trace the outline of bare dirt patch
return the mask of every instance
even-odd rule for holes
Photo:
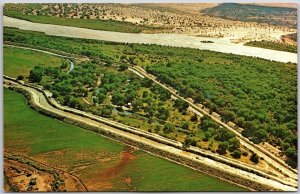
[[[11,187],[16,188],[14,190],[25,192],[25,191],[34,192],[42,192],[65,191],[85,191],[85,188],[79,180],[72,176],[67,173],[57,170],[52,169],[39,163],[26,159],[10,155],[5,157],[4,162],[4,173],[7,180],[7,184]]]

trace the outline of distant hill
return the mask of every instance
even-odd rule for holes
[[[225,3],[224,3],[214,7],[202,10],[202,12],[208,15],[222,18],[227,19],[240,21],[251,22],[263,23],[278,26],[284,26],[293,28],[297,28],[297,9],[291,7],[265,6],[249,4]]]
[[[292,33],[294,34],[290,34],[281,36],[281,40],[285,43],[287,43],[297,46],[297,33]]]

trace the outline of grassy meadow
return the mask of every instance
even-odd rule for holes
[[[35,51],[12,47],[6,47],[6,45],[3,49],[3,53],[5,57],[3,58],[4,66],[4,74],[15,78],[19,76],[19,75],[23,75],[25,79],[29,74],[30,70],[34,68],[37,64],[38,65],[46,67],[59,67],[65,59],[47,54]]]
[[[128,191],[132,190],[137,191],[245,191],[242,188],[190,169],[132,148],[107,139],[94,133],[88,131],[45,116],[31,109],[27,106],[25,98],[20,94],[4,88],[4,150],[11,153],[20,154],[31,157],[33,159],[70,172],[80,177],[89,190],[94,191]]]

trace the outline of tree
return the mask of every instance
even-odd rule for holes
[[[124,105],[124,103],[125,99],[123,95],[119,93],[115,93],[114,95],[113,93],[112,99],[112,103],[116,105],[120,105],[120,106]]]
[[[194,98],[194,102],[196,103],[200,103],[205,100],[205,99],[202,93],[199,93],[195,95]]]
[[[104,117],[111,117],[112,113],[113,107],[109,105],[105,106],[104,106],[99,110],[99,114]]]
[[[52,94],[52,98],[57,98],[59,95],[60,94],[56,91],[53,91]]]
[[[132,104],[133,110],[134,112],[135,110],[135,112],[139,110],[143,105],[141,101],[139,99],[135,99],[134,101],[133,99],[131,106]]]
[[[151,118],[152,117],[155,115],[156,110],[154,106],[147,106],[146,108],[147,116]]]
[[[23,80],[24,78],[24,76],[22,75],[18,75],[17,80]]]
[[[218,146],[218,150],[217,150],[219,154],[224,155],[222,154],[226,154],[226,150],[228,149],[229,145],[230,144],[226,141],[222,142],[220,142]]]
[[[186,148],[190,146],[191,145],[192,146],[196,146],[197,143],[195,139],[189,136],[186,138],[185,139],[185,140],[183,144],[183,148]]]
[[[181,112],[186,111],[189,106],[189,104],[185,101],[181,99],[176,99],[174,105],[175,109],[176,108]]]
[[[142,98],[144,98],[148,97],[149,93],[148,91],[144,91],[142,95]]]
[[[208,131],[207,130],[204,134],[204,139],[202,140],[207,141],[212,137],[212,136],[210,132]]]
[[[75,98],[71,98],[70,103],[69,101],[69,106],[72,108],[74,108],[78,107],[80,103],[79,103],[78,99]]]
[[[39,83],[41,81],[44,74],[44,72],[42,68],[37,66],[35,68],[30,71],[29,80],[31,82],[35,83]]]
[[[184,121],[183,123],[182,121],[181,127],[186,130],[190,129],[189,128],[189,122],[188,121]]]
[[[285,152],[286,156],[290,158],[297,159],[297,150],[293,147],[289,147]]]
[[[256,164],[259,162],[259,158],[257,154],[255,153],[253,153],[250,158],[251,161]]]
[[[163,107],[159,107],[158,110],[157,118],[158,117],[160,119],[165,120],[169,117],[170,113],[169,110]]]
[[[239,150],[235,150],[232,154],[233,157],[236,158],[240,158],[241,156],[241,151]]]
[[[123,64],[123,63],[119,65],[119,69],[120,71],[124,71],[128,69],[128,65],[127,64]]]
[[[171,132],[174,132],[172,131],[176,128],[175,127],[174,125],[170,123],[166,123],[164,126],[163,131],[166,135],[167,134]]]
[[[102,93],[100,93],[97,95],[98,101],[98,103],[101,104],[103,103],[106,97],[106,95]]]
[[[229,142],[229,150],[231,151],[238,150],[236,149],[240,148],[240,144],[239,140],[235,137],[234,137],[230,139]]]
[[[198,117],[195,113],[192,117],[191,115],[190,121],[195,122],[199,121],[198,120]]]
[[[232,132],[228,130],[221,127],[216,131],[216,133],[215,140],[220,141],[227,141],[235,136],[236,135]]]
[[[256,135],[255,138],[256,136],[259,142],[258,143],[262,141],[268,137],[268,132],[266,130],[262,129],[258,130],[256,133]]]
[[[64,61],[60,67],[62,69],[64,69],[68,67],[68,62],[66,61]]]
[[[217,124],[208,116],[203,116],[202,118],[201,116],[201,121],[199,125],[199,129],[205,131],[209,130],[208,129],[208,128],[212,128],[217,129],[219,128],[218,124]]]

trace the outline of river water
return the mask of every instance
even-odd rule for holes
[[[206,38],[180,34],[161,34],[127,33],[103,31],[99,30],[94,30],[75,27],[36,23],[31,22],[14,18],[3,16],[3,26],[13,27],[25,30],[29,30],[43,32],[50,35],[70,37],[79,38],[83,38],[118,42],[135,43],[154,44],[171,46],[178,47],[185,47],[222,52],[225,53],[231,53],[241,55],[257,57],[281,62],[290,62],[297,63],[297,53],[292,53],[286,52],[253,47],[245,46],[241,44],[232,43],[228,38]],[[213,41],[213,43],[204,43],[200,41]]]

